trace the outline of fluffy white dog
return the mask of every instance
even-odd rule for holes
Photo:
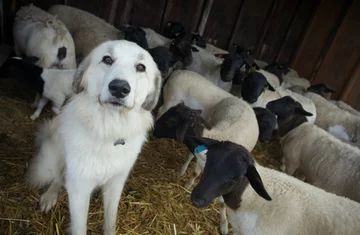
[[[104,207],[104,234],[115,234],[118,205],[125,181],[147,137],[147,131],[153,127],[153,118],[150,111],[154,108],[158,100],[160,92],[161,76],[156,64],[149,53],[134,43],[126,41],[109,41],[99,45],[88,55],[80,65],[74,79],[73,87],[76,94],[64,108],[60,114],[40,127],[36,140],[38,151],[31,163],[28,174],[29,183],[37,188],[50,184],[46,192],[41,196],[40,201],[41,210],[48,212],[56,204],[57,198],[63,184],[68,192],[71,220],[71,230],[73,235],[82,235],[87,233],[87,217],[90,197],[93,190],[97,187],[102,187],[102,191]]]

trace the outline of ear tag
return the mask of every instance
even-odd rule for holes
[[[178,32],[176,33],[175,34],[176,37],[180,35],[180,33]]]
[[[250,70],[253,72],[256,71],[256,66],[252,66]]]
[[[194,153],[197,154],[199,154],[205,151],[207,151],[207,147],[205,145],[201,145],[199,146],[194,149]]]

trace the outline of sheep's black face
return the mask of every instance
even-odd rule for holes
[[[231,82],[234,78],[238,71],[242,67],[244,63],[242,58],[238,55],[234,54],[229,54],[224,57],[225,58],[222,64],[220,72],[221,80],[225,82]]]
[[[281,78],[285,67],[284,67],[278,63],[274,62],[270,64],[265,67],[264,70],[265,70],[275,75],[279,78]]]
[[[330,93],[334,93],[336,92],[335,90],[330,88],[325,85],[327,84],[323,84],[323,83],[321,84],[316,84],[311,86],[306,90],[308,91],[316,93],[326,98],[327,98],[332,94]]]
[[[257,120],[258,122],[260,135],[259,133],[259,141],[263,143],[267,143],[271,140],[273,131],[275,129],[277,122],[276,116],[268,110],[267,109],[256,107],[258,108],[253,108],[256,115]]]
[[[312,114],[304,110],[301,104],[289,96],[285,96],[285,97],[269,102],[266,106],[267,109],[276,115],[277,115],[278,119],[283,119],[293,115],[297,115],[312,116]]]
[[[245,47],[235,44],[232,45],[236,48],[236,49],[235,53],[242,57],[242,58],[244,61],[244,62],[248,68],[255,67],[256,70],[260,69],[259,68],[257,64],[256,64],[252,54],[252,51],[250,49],[246,49]]]
[[[164,31],[164,36],[169,38],[172,39],[180,37],[181,38],[185,33],[185,29],[182,23],[180,22],[169,22],[168,21],[167,26]]]
[[[192,34],[192,42],[196,44],[195,45],[202,48],[206,48],[206,42],[204,38],[198,34]]]
[[[183,142],[186,136],[190,135],[193,136],[200,136],[204,128],[208,126],[205,122],[201,117],[201,110],[194,110],[186,106],[182,103],[172,107],[159,118],[155,123],[154,136],[158,138],[170,138],[175,139],[180,142]]]
[[[200,208],[210,205],[215,198],[219,196],[224,196],[225,202],[230,207],[235,209],[239,206],[241,199],[240,191],[244,187],[246,177],[259,195],[271,201],[271,199],[264,188],[260,177],[257,173],[255,167],[253,167],[254,161],[250,154],[244,147],[228,141],[223,142],[215,140],[203,138],[196,138],[194,141],[207,146],[208,150],[206,154],[207,158],[203,174],[198,184],[192,192],[191,197],[192,204],[196,207]],[[250,167],[252,172],[248,175]]]
[[[191,47],[192,49],[191,42],[187,40],[178,39],[174,39],[171,44],[169,48],[175,58],[184,64],[184,66],[189,66],[192,62],[193,59],[192,54]]]
[[[169,74],[170,68],[177,62],[176,58],[174,58],[172,54],[168,48],[161,46],[157,46],[159,47],[152,48],[148,50],[149,52],[152,56],[154,60],[157,65],[159,70],[160,70],[163,78],[166,78]]]
[[[241,94],[244,100],[251,104],[256,102],[264,90],[267,88],[270,90],[274,91],[274,90],[268,82],[266,78],[263,74],[256,72],[250,72],[245,77],[243,82]]]
[[[121,30],[123,30],[125,35],[124,34],[124,39],[135,43],[146,50],[148,49],[148,44],[146,38],[146,34],[144,30],[139,27],[122,27]]]

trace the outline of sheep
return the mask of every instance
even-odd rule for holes
[[[234,230],[234,234],[270,235],[289,234],[303,235],[318,234],[336,235],[341,234],[347,235],[360,234],[360,227],[358,222],[360,218],[360,204],[343,197],[338,196],[315,187],[278,171],[264,167],[256,163],[248,151],[243,147],[227,141],[223,142],[204,138],[193,137],[192,141],[207,148],[205,169],[200,181],[191,194],[191,203],[198,208],[207,207],[217,196],[223,196],[227,209],[228,219]]]
[[[250,72],[244,79],[242,86],[241,97],[246,101],[253,107],[260,107],[265,108],[267,103],[285,96],[290,96],[297,101],[301,103],[305,110],[313,114],[313,116],[307,117],[309,123],[315,123],[317,115],[317,108],[312,100],[288,89],[286,89],[282,86],[278,87],[274,89],[263,75],[256,71],[257,72]]]
[[[1,67],[1,74],[8,77],[19,79],[29,82],[32,86],[41,96],[38,97],[30,107],[37,109],[29,118],[33,121],[38,118],[42,110],[50,100],[52,103],[52,110],[55,114],[59,114],[60,110],[66,99],[72,97],[74,94],[72,87],[73,79],[77,69],[65,69],[61,70],[57,69],[48,69],[40,67],[34,64],[40,58],[34,57],[27,57],[23,59],[14,57],[16,58],[11,58]]]
[[[207,123],[200,115],[203,111],[199,110],[194,110],[181,103],[171,108],[158,119],[155,124],[154,136],[161,138],[173,138],[187,145],[189,149],[194,150],[196,146],[189,140],[188,136],[192,135],[199,136],[205,136],[220,139],[229,139],[238,142],[242,142],[249,146],[244,140],[243,136],[254,138],[251,131],[258,132],[257,123],[254,124],[254,115],[251,111],[251,108],[245,108],[240,106],[237,98],[233,97],[224,98],[224,99],[214,106],[212,116],[211,122]],[[203,152],[197,152],[193,154],[190,153],[187,160],[180,170],[180,175],[184,174],[195,154],[196,159],[196,163],[194,171],[191,177],[185,185],[185,188],[189,189],[193,185],[195,180],[200,174],[204,168],[206,160],[206,157]],[[220,230],[222,234],[227,234],[228,229],[225,209],[222,197],[219,198],[220,208]],[[250,122],[248,127],[246,121]],[[254,144],[250,145],[251,150]]]
[[[257,141],[259,134],[259,128],[255,114],[251,107],[243,101],[222,90],[200,75],[191,71],[179,70],[172,73],[169,78],[163,89],[164,105],[160,107],[154,133],[155,136],[165,138],[174,138],[181,142],[183,141],[187,129],[191,127],[195,128],[196,126],[194,122],[199,119],[194,118],[190,120],[186,118],[187,116],[191,117],[191,115],[181,115],[181,109],[179,115],[175,115],[177,120],[166,121],[173,111],[171,111],[172,107],[182,102],[192,109],[196,109],[201,110],[201,117],[206,120],[201,123],[207,123],[207,129],[202,130],[202,136],[223,140],[231,140],[244,146],[251,151],[254,147]],[[191,187],[203,168],[205,161],[204,153],[200,153],[196,155],[196,164],[193,175],[185,185],[186,189]],[[227,231],[227,224],[223,209],[220,215],[220,225],[221,231]],[[191,153],[181,170],[180,175],[184,174],[190,162],[194,158]],[[200,92],[205,88],[207,92]],[[184,117],[186,121],[180,118]]]
[[[303,96],[309,99],[315,104],[317,112],[317,117],[315,123],[316,125],[332,134],[333,135],[346,141],[352,144],[360,145],[360,117],[351,113],[340,108],[336,105],[330,102],[320,95],[316,93],[305,90],[295,86],[295,91],[300,93]]]
[[[291,70],[288,68],[278,63],[274,62],[265,67],[265,70],[276,75],[280,80],[283,80],[282,85],[285,88],[289,88],[293,86],[300,86],[306,89],[311,85],[309,80],[305,78],[300,78],[295,70]]]
[[[332,93],[336,93],[337,92],[333,89],[326,86],[327,85],[322,83],[320,84],[315,84],[311,86],[307,89],[308,91],[316,93],[320,95],[326,99],[330,102],[334,104],[339,107],[339,108],[351,113],[351,114],[355,115],[360,116],[360,112],[356,110],[352,107],[344,102],[340,100],[331,100],[330,98]]]
[[[204,130],[203,135],[210,138],[215,138],[220,140],[229,139],[241,144],[251,151],[254,147],[257,141],[259,134],[259,129],[256,117],[254,112],[249,105],[245,102],[218,88],[201,76],[193,72],[184,70],[184,71],[179,70],[172,73],[164,87],[163,93],[164,99],[164,105],[159,108],[157,120],[170,108],[182,102],[187,106],[193,109],[203,110],[201,115],[213,128],[210,130]],[[206,88],[206,93],[200,93],[203,88]]]
[[[279,129],[280,141],[284,155],[285,163],[285,172],[290,175],[294,174],[296,170],[300,170],[308,182],[327,191],[338,195],[347,197],[352,200],[360,202],[360,175],[359,171],[360,163],[360,149],[341,141],[326,131],[312,124],[307,123],[305,116],[310,114],[305,111],[300,104],[290,97],[285,97],[267,104],[267,108],[277,116]]]
[[[76,69],[75,52],[75,45],[72,37],[62,21],[50,14],[36,7],[32,4],[24,6],[17,11],[13,27],[14,49],[15,53],[18,57],[27,56],[34,56],[40,58],[37,62],[38,66],[45,68]]]

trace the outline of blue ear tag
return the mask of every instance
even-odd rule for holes
[[[207,148],[205,145],[201,145],[199,146],[194,149],[194,153],[197,154],[198,154],[208,149]]]

